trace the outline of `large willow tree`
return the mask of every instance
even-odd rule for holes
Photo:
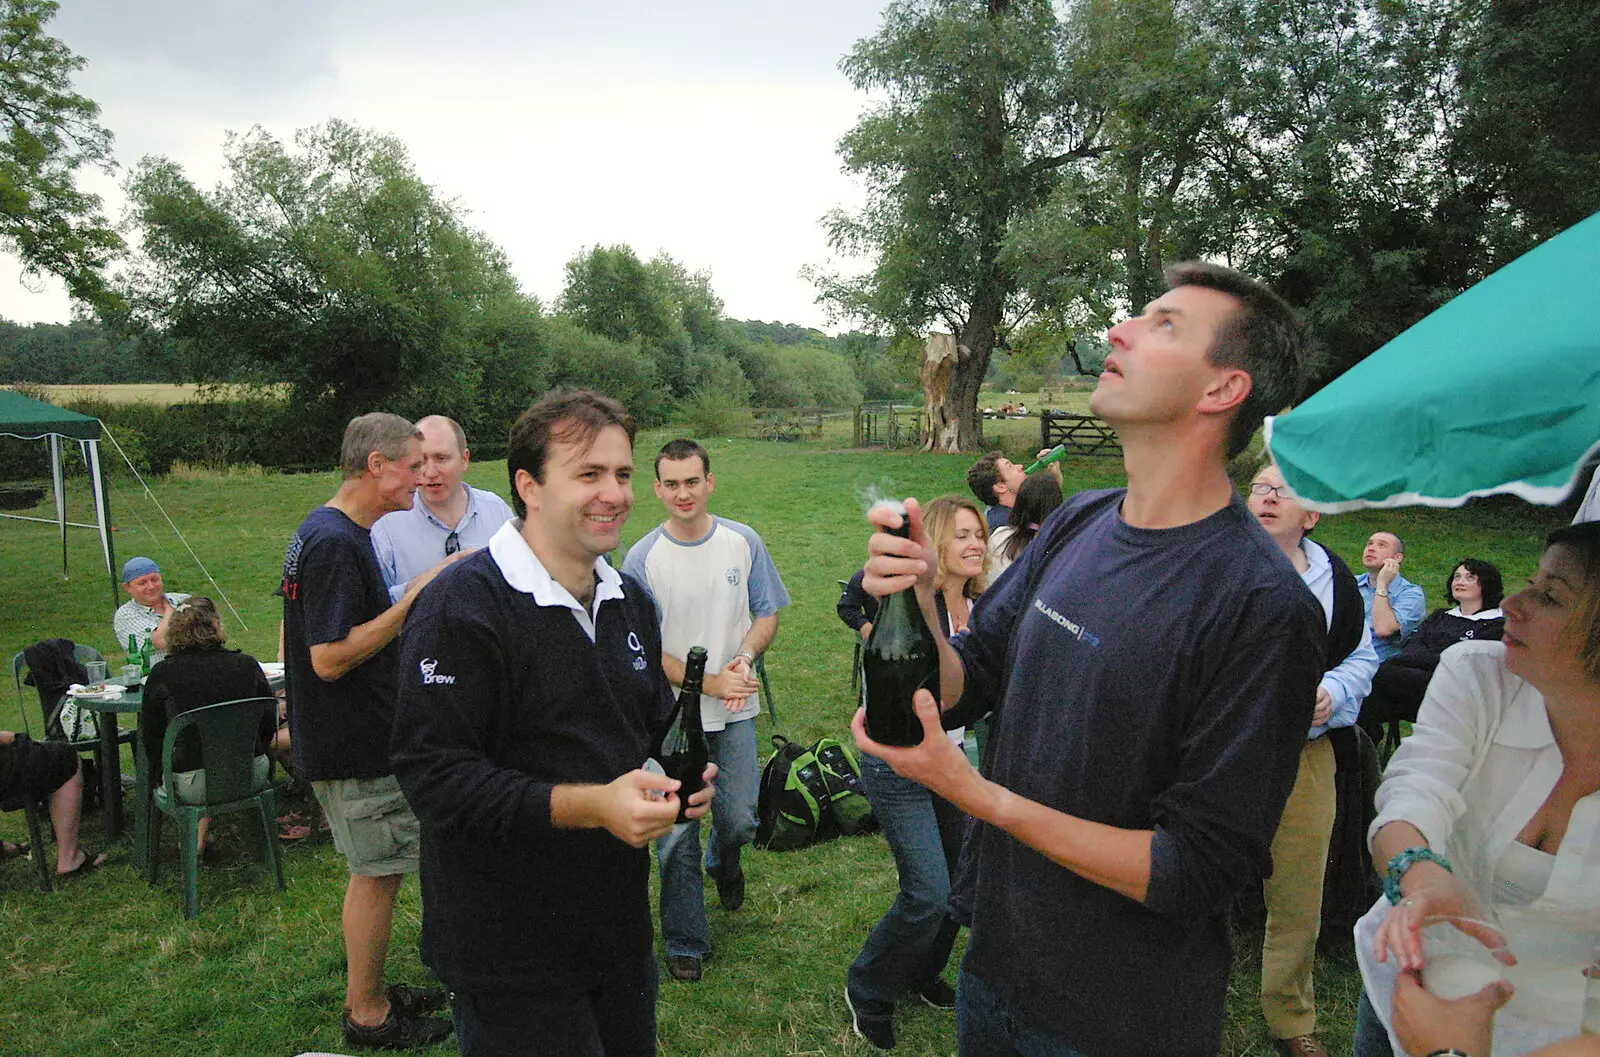
[[[957,352],[948,388],[931,412],[924,448],[948,453],[981,444],[977,397],[989,360],[1009,321],[1019,279],[1002,257],[1008,226],[1047,200],[1069,162],[1094,154],[1101,113],[1079,97],[1087,82],[1071,75],[1069,39],[1048,0],[901,0],[888,6],[880,33],[859,43],[841,65],[847,77],[875,101],[838,146],[846,168],[866,181],[869,202],[859,214],[833,213],[825,221],[833,249],[874,262],[864,276],[820,276],[822,295],[840,315],[865,320],[880,329],[904,335],[940,327],[955,335]]]

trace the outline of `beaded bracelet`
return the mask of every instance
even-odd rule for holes
[[[1454,872],[1449,859],[1425,846],[1418,846],[1403,850],[1394,856],[1388,863],[1384,880],[1384,893],[1392,905],[1400,904],[1402,897],[1400,883],[1403,876],[1415,863],[1423,861],[1434,862],[1448,871]]]

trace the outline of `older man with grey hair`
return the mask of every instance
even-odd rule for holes
[[[341,914],[347,961],[347,991],[342,1023],[345,1042],[352,1046],[420,1049],[449,1035],[449,1022],[424,1015],[443,1004],[443,991],[384,985],[384,969],[395,902],[403,876],[418,869],[419,826],[393,775],[388,756],[397,685],[398,634],[416,595],[451,558],[415,578],[397,602],[391,600],[373,549],[370,528],[383,514],[410,509],[422,463],[421,432],[400,416],[379,412],[358,416],[347,425],[341,452],[342,483],[333,498],[307,516],[289,543],[283,565],[284,649],[295,770],[313,787],[351,872]]]

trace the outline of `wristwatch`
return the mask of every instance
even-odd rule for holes
[[[742,651],[736,654],[735,654],[733,659],[744,658],[749,666],[753,667],[756,658],[748,652]]]
[[[1453,867],[1449,859],[1424,845],[1405,849],[1394,856],[1388,863],[1383,883],[1385,895],[1392,905],[1398,905],[1402,902],[1401,878],[1416,862],[1427,861],[1434,863],[1453,873]]]
[[[1375,597],[1379,597],[1387,599],[1389,596],[1389,592],[1387,588],[1383,588],[1381,589],[1375,589],[1374,592]]]

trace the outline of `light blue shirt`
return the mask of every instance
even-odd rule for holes
[[[1332,707],[1327,724],[1312,727],[1308,733],[1308,741],[1317,738],[1334,728],[1350,726],[1356,722],[1361,704],[1370,691],[1380,659],[1373,645],[1370,624],[1363,627],[1360,643],[1349,655],[1323,674],[1319,686],[1330,694]],[[1312,540],[1302,539],[1301,548],[1307,559],[1308,567],[1300,576],[1320,603],[1331,626],[1334,595],[1332,566],[1325,550]]]
[[[444,560],[446,541],[452,530],[433,515],[418,495],[409,510],[391,512],[378,519],[371,529],[372,542],[391,600],[397,602],[404,595],[406,584],[414,577]],[[464,485],[468,492],[467,508],[455,530],[463,550],[486,547],[499,528],[514,517],[509,505],[495,493]]]
[[[1380,661],[1387,660],[1401,652],[1404,643],[1422,622],[1426,614],[1426,598],[1422,588],[1397,574],[1389,587],[1389,601],[1400,627],[1399,634],[1385,637],[1374,637],[1372,641]],[[1370,574],[1364,572],[1355,579],[1362,597],[1369,630],[1375,591],[1370,583]]]

